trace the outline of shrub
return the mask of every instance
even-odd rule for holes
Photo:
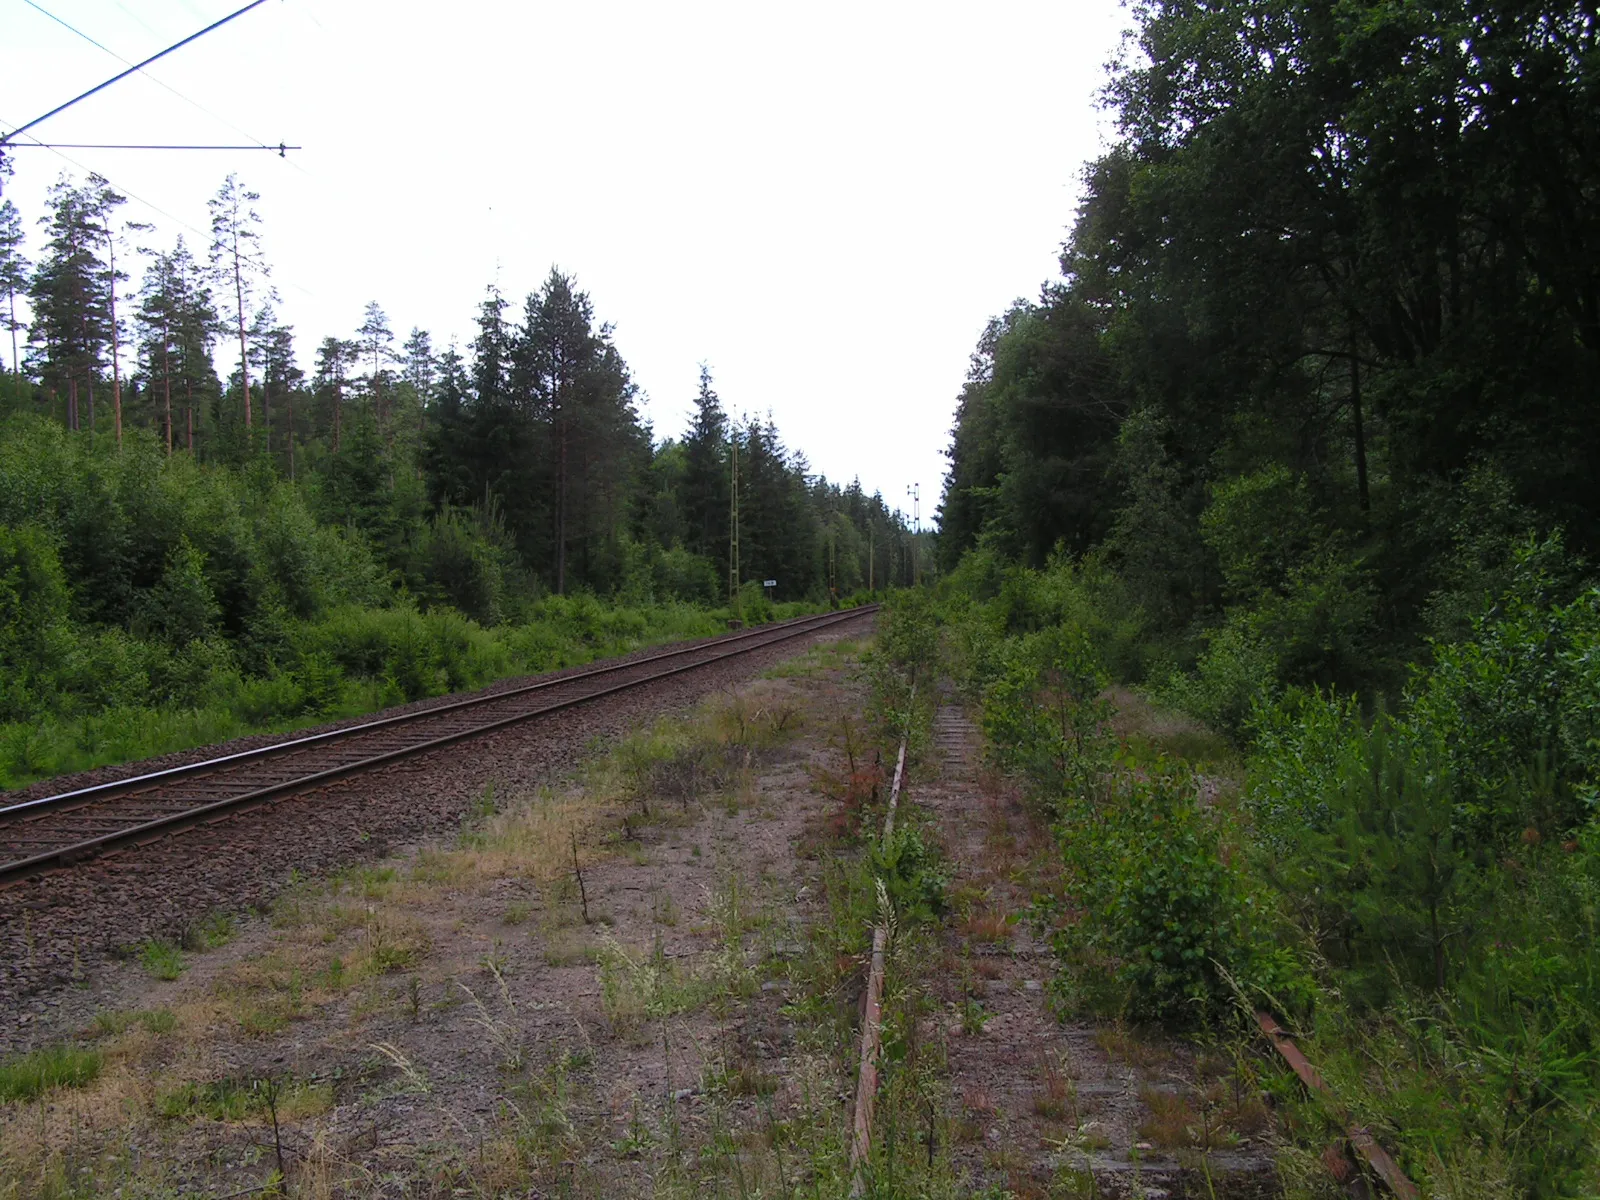
[[[1063,823],[1062,845],[1076,917],[1057,933],[1054,947],[1070,972],[1086,973],[1109,985],[1113,1003],[1132,1017],[1186,1026],[1214,1021],[1233,1005],[1235,984],[1253,998],[1265,995],[1288,1007],[1309,1003],[1310,979],[1273,930],[1274,910],[1228,849],[1235,834],[1221,809],[1202,804],[1193,774],[1165,765],[1143,778],[1125,775],[1106,802],[1077,804]]]
[[[1055,626],[1006,644],[996,677],[983,694],[982,723],[995,756],[1005,767],[1025,773],[1043,795],[1051,798],[1081,794],[1094,785],[1109,763],[1110,742],[1106,730],[1112,710],[1099,696],[1108,679],[1084,631],[1075,627]]]

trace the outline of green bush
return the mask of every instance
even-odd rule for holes
[[[1060,982],[1065,990],[1101,990],[1125,1015],[1180,1026],[1201,1026],[1222,1019],[1240,998],[1294,1009],[1309,1005],[1310,977],[1281,939],[1274,908],[1231,851],[1237,833],[1220,807],[1202,804],[1197,779],[1185,770],[1162,766],[1143,777],[1126,774],[1104,802],[1075,804],[1062,824],[1062,847],[1076,917],[1055,935],[1055,947],[1068,972]]]
[[[1107,732],[1112,708],[1099,697],[1107,678],[1085,632],[1077,627],[1056,626],[1006,642],[995,677],[982,694],[982,724],[993,754],[1004,767],[1027,775],[1039,793],[1049,798],[1079,796],[1093,788],[1110,763],[1111,740]]]
[[[1600,591],[1591,591],[1566,604],[1553,603],[1545,547],[1531,540],[1517,552],[1511,587],[1471,624],[1471,634],[1461,641],[1433,645],[1434,664],[1414,678],[1408,697],[1412,722],[1442,740],[1463,824],[1479,836],[1503,841],[1531,827],[1546,837],[1560,836],[1592,813],[1600,760]]]

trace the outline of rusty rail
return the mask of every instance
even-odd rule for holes
[[[1352,1145],[1376,1176],[1401,1200],[1420,1200],[1420,1191],[1383,1147],[1377,1142],[1365,1127],[1348,1121],[1347,1116],[1328,1084],[1295,1044],[1291,1035],[1267,1012],[1257,1009],[1255,1016],[1259,1026],[1307,1089],[1326,1099],[1334,1109]]]
[[[887,922],[880,917],[874,928],[871,960],[866,991],[862,1041],[853,1124],[850,1165],[852,1178],[850,1195],[854,1200],[865,1194],[867,1174],[866,1167],[870,1160],[872,1128],[878,1082],[878,1059],[881,1048],[882,1022],[882,1004],[888,931]],[[896,767],[886,813],[883,835],[885,844],[891,836],[904,777],[910,729],[899,745]]]

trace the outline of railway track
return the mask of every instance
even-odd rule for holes
[[[809,616],[700,643],[463,698],[415,712],[399,714],[215,758],[0,807],[0,887],[49,871],[63,869],[103,854],[171,836],[199,825],[227,819],[252,807],[302,793],[413,756],[439,751],[482,735],[786,641],[874,612],[871,605],[842,612]]]

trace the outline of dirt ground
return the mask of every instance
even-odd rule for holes
[[[148,953],[105,988],[103,1009],[79,1038],[99,1067],[93,1082],[0,1106],[0,1198],[227,1196],[842,1196],[850,1188],[849,1131],[867,943],[878,910],[860,836],[879,818],[887,781],[855,642],[834,641],[677,717],[600,746],[585,773],[559,791],[485,796],[460,835],[296,886],[262,919],[214,918],[188,949]],[[885,1042],[909,1057],[888,1063],[871,1196],[1267,1195],[1258,1113],[1228,1064],[1118,1028],[1058,1023],[1050,1007],[1048,952],[1022,919],[1033,889],[1050,876],[1051,836],[1002,780],[981,768],[977,733],[956,707],[944,706],[906,788],[903,819],[943,849],[948,910],[942,920],[896,938],[886,1012],[907,1026]]]
[[[1244,1197],[1273,1194],[1272,1155],[1262,1136],[1270,1120],[1256,1093],[1240,1088],[1233,1061],[1117,1025],[1058,1020],[1050,992],[1051,954],[1026,916],[1030,903],[1054,876],[1054,835],[1002,776],[981,766],[980,735],[958,706],[948,703],[937,711],[927,780],[914,792],[940,832],[953,869],[951,887],[956,914],[941,938],[950,1088],[962,1111],[956,1160],[966,1177],[1006,1188],[1016,1196],[1105,1195]]]

